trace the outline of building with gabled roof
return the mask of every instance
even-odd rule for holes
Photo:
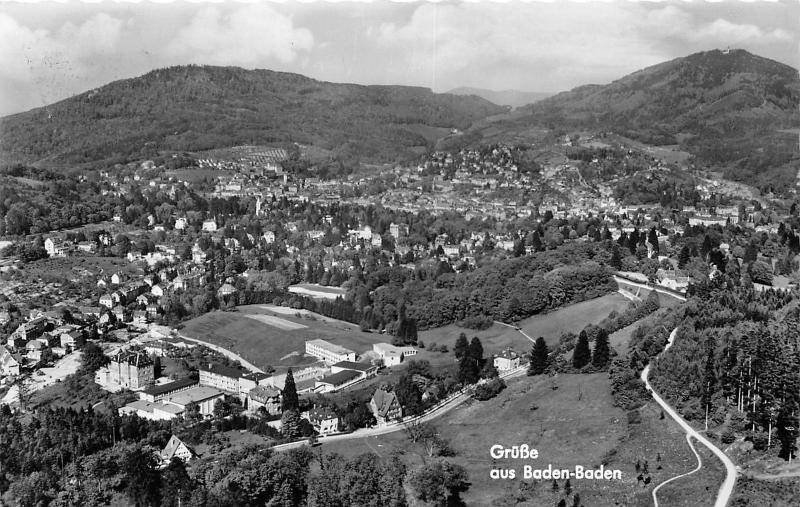
[[[18,354],[12,353],[4,346],[0,345],[0,375],[4,376],[11,375],[18,376],[20,373],[20,367],[22,363],[22,357]]]
[[[313,408],[308,414],[308,419],[315,430],[321,435],[326,435],[338,432],[339,424],[339,416],[329,407]]]
[[[382,388],[378,388],[375,392],[369,404],[371,410],[378,424],[384,425],[390,422],[402,419],[402,407],[394,392],[387,391]]]
[[[172,435],[169,441],[159,454],[160,461],[164,466],[168,465],[173,458],[181,459],[185,463],[195,458],[197,455],[195,451],[176,436]]]
[[[262,406],[268,414],[273,415],[279,414],[281,410],[282,394],[280,390],[275,387],[260,385],[251,389],[247,394],[247,408],[249,413],[256,413]]]

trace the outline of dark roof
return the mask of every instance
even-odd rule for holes
[[[221,365],[211,364],[207,367],[200,366],[199,370],[209,372],[213,374],[233,378],[239,378],[243,376],[245,372],[235,368],[223,366]]]
[[[166,384],[150,387],[142,391],[146,394],[156,396],[166,394],[198,384],[198,381],[190,378],[184,378]]]
[[[350,370],[345,370],[340,372],[330,375],[324,377],[318,381],[336,386],[342,385],[360,376],[358,372]]]
[[[377,368],[369,364],[363,363],[359,363],[348,361],[341,361],[333,365],[335,367],[362,372],[365,372]]]
[[[329,420],[338,417],[336,413],[329,407],[321,407],[312,409],[309,413],[309,420],[312,422],[320,422],[324,420]]]
[[[270,376],[266,374],[261,372],[250,372],[243,374],[242,377],[257,382],[258,382],[267,378]]]
[[[385,417],[387,413],[391,410],[393,406],[399,406],[399,403],[394,392],[388,392],[379,388],[374,394],[372,400],[376,408],[377,413],[382,417]]]
[[[121,363],[127,363],[131,365],[139,367],[152,365],[154,363],[149,356],[144,352],[132,351],[121,351],[112,359],[114,362]]]

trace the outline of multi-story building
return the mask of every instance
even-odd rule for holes
[[[316,339],[305,342],[305,350],[306,354],[319,358],[329,364],[334,364],[343,361],[356,361],[356,353],[349,349],[320,339]]]
[[[313,408],[309,413],[308,418],[315,430],[321,435],[325,435],[338,432],[339,419],[335,412],[329,407]]]
[[[393,392],[389,392],[379,387],[374,394],[369,405],[372,412],[378,424],[383,425],[393,421],[402,419],[402,408],[396,396]]]
[[[273,415],[279,414],[281,410],[282,395],[280,390],[274,387],[268,386],[256,386],[249,391],[247,395],[247,408],[249,412],[256,413],[262,406],[268,414]]]
[[[499,371],[507,371],[519,367],[521,359],[519,355],[511,349],[507,348],[501,353],[495,356],[493,362],[494,367]]]
[[[154,363],[146,353],[137,351],[121,351],[111,359],[108,367],[110,383],[126,388],[133,389],[141,389],[149,386],[154,383]]]
[[[199,367],[199,385],[204,386],[212,387],[232,394],[239,395],[240,391],[239,386],[240,378],[243,376],[244,372],[235,368],[227,367],[219,365],[209,364],[208,367]]]

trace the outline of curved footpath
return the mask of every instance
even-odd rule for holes
[[[650,368],[649,363],[641,373],[641,379],[644,383],[656,402],[682,427],[687,434],[687,441],[690,437],[695,439],[706,447],[722,461],[726,469],[726,477],[719,489],[714,507],[725,507],[729,502],[736,481],[737,471],[733,462],[718,448],[692,427],[668,404],[657,394],[650,384],[648,379]],[[678,328],[674,328],[670,335],[666,347],[658,357],[669,349],[677,336]],[[657,490],[666,483],[689,474],[683,474],[663,483],[653,490],[653,497],[656,507],[658,503],[656,496]],[[693,473],[702,467],[702,460],[690,442],[689,443],[699,462],[698,468],[689,473]]]
[[[263,370],[257,367],[243,358],[243,357],[229,350],[217,345],[194,338],[189,337],[182,334],[178,333],[179,338],[198,343],[224,355],[229,358],[240,362],[241,365],[254,372],[263,373]]]

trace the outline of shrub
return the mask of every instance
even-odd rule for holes
[[[496,378],[492,380],[477,386],[474,394],[474,398],[480,401],[484,401],[492,398],[496,396],[506,388],[505,382],[501,378]]]

